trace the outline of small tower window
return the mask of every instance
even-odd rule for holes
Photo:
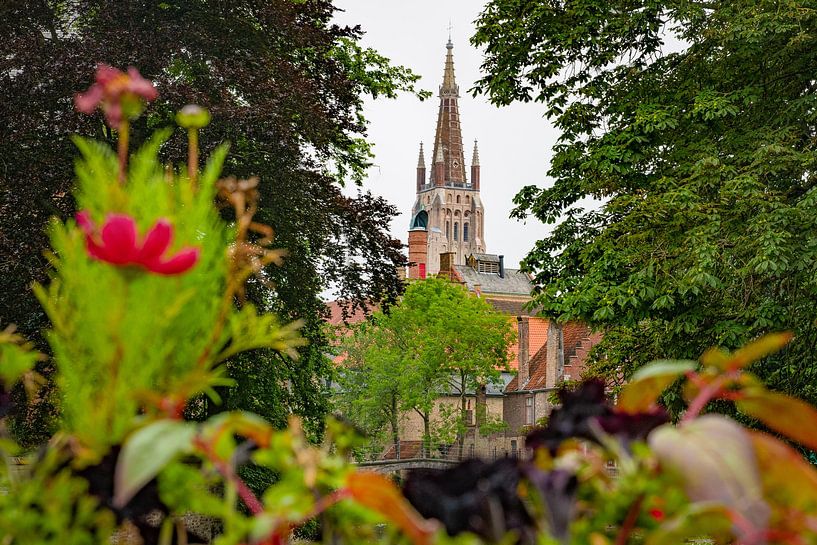
[[[460,195],[457,195],[456,198],[456,203],[460,205],[461,199]]]
[[[468,242],[469,238],[469,224],[464,222],[463,227],[463,240],[464,242]]]
[[[459,225],[456,221],[454,224],[453,231],[453,237],[454,241],[457,241],[458,239],[458,231]]]
[[[470,204],[470,196],[467,195],[466,198],[466,204]]]
[[[450,239],[450,222],[446,221],[445,226],[445,237],[447,240]]]

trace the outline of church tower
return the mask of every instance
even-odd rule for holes
[[[426,160],[421,142],[416,174],[417,196],[412,211],[412,217],[409,230],[409,278],[420,278],[438,273],[440,269],[440,253],[451,253],[455,265],[463,265],[470,254],[485,253],[483,226],[484,212],[479,192],[480,184],[480,169],[477,145],[475,140],[470,171],[470,183],[467,178],[458,103],[459,89],[454,77],[453,44],[449,38],[442,84],[439,89],[439,109],[430,169],[426,171]]]

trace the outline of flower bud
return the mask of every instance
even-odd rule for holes
[[[199,106],[190,104],[184,107],[176,114],[176,121],[179,126],[189,129],[200,129],[208,125],[210,121],[210,116],[209,111]]]

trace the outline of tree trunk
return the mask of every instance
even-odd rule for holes
[[[389,417],[392,436],[392,440],[395,451],[395,457],[399,457],[399,447],[400,449],[399,440],[398,415],[397,399],[396,395],[392,394],[391,401],[391,412]]]
[[[431,438],[430,431],[430,416],[429,412],[424,414],[420,414],[423,420],[424,429],[423,440],[422,445],[421,456],[425,458],[430,457],[430,442]]]
[[[467,415],[466,396],[466,376],[464,372],[460,370],[460,386],[459,384],[460,394],[461,415],[460,417],[461,425],[458,431],[458,459],[463,460],[465,432],[467,431],[467,423],[466,419]]]

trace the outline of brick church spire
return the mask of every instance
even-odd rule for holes
[[[430,154],[428,168],[422,145],[418,159],[416,176],[417,192],[408,232],[409,262],[408,278],[420,278],[440,272],[443,265],[449,273],[452,267],[464,265],[468,256],[485,253],[484,228],[484,209],[480,195],[480,174],[479,155],[475,142],[470,173],[470,184],[466,176],[463,142],[458,103],[459,91],[454,72],[453,45],[449,36],[442,83],[439,89],[439,108],[433,149]]]
[[[450,39],[446,46],[447,50],[442,84],[439,89],[440,102],[433,154],[435,161],[441,152],[444,166],[442,174],[442,179],[438,179],[439,175],[436,168],[433,173],[434,177],[433,184],[439,186],[453,184],[457,185],[466,184],[464,153],[458,104],[459,88],[455,81],[453,54],[453,44]]]

